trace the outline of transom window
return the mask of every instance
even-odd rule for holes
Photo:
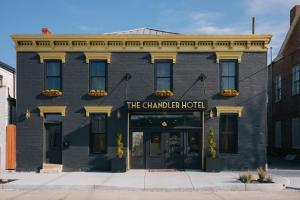
[[[155,84],[155,89],[156,91],[161,90],[172,90],[172,65],[171,61],[167,60],[163,61],[156,61],[155,64],[155,79],[156,77]]]
[[[61,90],[62,88],[62,83],[61,72],[62,74],[61,66],[61,62],[59,61],[47,61],[45,62],[46,68],[46,88],[44,89],[55,90]]]
[[[90,61],[90,90],[106,90],[107,72],[107,65],[106,61],[99,61],[93,60],[95,61]]]
[[[226,90],[238,90],[237,69],[237,62],[235,61],[231,61],[225,60],[227,61],[222,61],[220,62],[221,80],[221,91]]]
[[[292,93],[293,95],[300,94],[300,66],[295,66],[294,68],[293,66],[292,73],[293,74],[292,81]]]
[[[234,154],[232,153],[237,153],[238,137],[238,132],[237,128],[238,124],[238,115],[236,114],[221,114],[220,117],[220,132],[219,145],[220,153],[229,153]]]
[[[281,100],[282,98],[282,79],[281,75],[277,75],[275,78],[275,101],[277,102]]]
[[[106,114],[91,114],[91,124],[90,144],[90,152],[94,154],[97,153],[105,153],[106,151],[106,121],[107,117]]]

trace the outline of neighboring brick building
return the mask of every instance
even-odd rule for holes
[[[15,68],[12,67],[0,61],[0,171],[6,169],[6,126],[9,124],[14,124],[15,122]]]
[[[290,27],[278,55],[271,64],[272,80],[272,92],[270,93],[272,106],[270,113],[272,117],[272,121],[270,129],[269,142],[273,153],[281,155],[292,154],[296,154],[300,155],[300,5],[296,5],[290,12]]]
[[[109,34],[87,35],[63,35],[51,34],[45,29],[44,34],[28,35],[13,35],[17,53],[17,98],[17,170],[28,170],[49,169],[54,164],[66,171],[110,170],[122,166],[127,169],[136,168],[186,168],[203,169],[207,150],[207,142],[210,126],[215,130],[217,146],[223,169],[252,169],[264,165],[266,158],[266,70],[267,60],[267,47],[272,35],[195,35],[177,34],[149,29],[139,29],[133,31]],[[122,142],[124,146],[123,157],[121,145],[117,145],[120,133],[123,137]],[[117,155],[123,158],[118,160]]]

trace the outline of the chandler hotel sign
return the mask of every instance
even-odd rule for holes
[[[205,108],[204,105],[204,101],[127,101],[128,109],[131,110],[139,111],[140,110],[154,110],[152,111],[172,110],[176,111],[177,110],[201,110]]]
[[[122,171],[132,169],[205,169],[207,164],[208,136],[211,128],[215,131],[215,135],[220,168],[229,170],[246,169],[254,169],[265,164],[265,123],[266,110],[264,90],[266,71],[260,70],[266,67],[267,49],[272,35],[249,34],[239,35],[220,35],[178,34],[150,29],[139,29],[126,32],[107,34],[52,34],[45,29],[42,34],[11,35],[17,52],[17,92],[18,96],[17,109],[17,170],[35,171],[40,169],[47,170],[51,164],[56,164],[58,170],[71,171]]]

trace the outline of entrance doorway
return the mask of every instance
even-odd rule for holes
[[[44,144],[45,154],[45,163],[52,164],[62,164],[62,130],[61,115],[57,114],[47,114],[45,118],[45,131],[46,129],[45,136]]]
[[[201,169],[202,156],[202,138],[201,115],[200,114],[187,113],[189,114],[171,115],[145,115],[141,116],[141,115],[131,117],[131,168],[140,169]],[[148,123],[152,124],[152,126],[144,126]],[[166,126],[166,124],[170,124],[170,126]],[[141,123],[143,126],[139,127]],[[195,126],[192,126],[194,122]]]

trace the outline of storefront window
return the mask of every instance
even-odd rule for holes
[[[199,132],[188,132],[187,135],[188,133],[187,146],[187,154],[190,156],[198,156],[199,154],[199,148],[200,144],[199,137]]]
[[[132,155],[135,156],[142,156],[144,155],[143,151],[144,153],[143,146],[143,132],[132,132]]]

